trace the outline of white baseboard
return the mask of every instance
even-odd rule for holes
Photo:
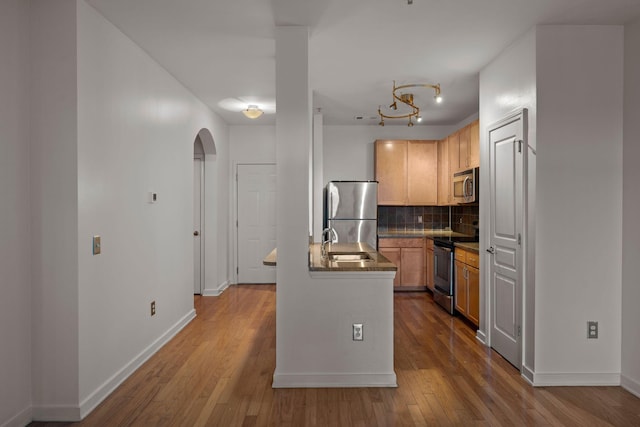
[[[640,382],[623,375],[621,377],[621,386],[626,390],[638,397],[640,398]]]
[[[1,424],[0,423],[0,427],[23,427],[29,424],[33,419],[32,410],[31,405],[21,411],[11,418]]]
[[[33,421],[67,422],[72,422],[81,421],[82,418],[80,408],[76,405],[62,406],[64,405],[42,405],[32,407],[32,417]]]
[[[476,333],[476,339],[480,342],[485,346],[487,346],[487,339],[486,335],[483,330],[478,329]]]
[[[219,296],[229,287],[230,283],[228,280],[221,284],[216,288],[207,288],[203,290],[201,295],[204,296]]]
[[[619,373],[533,373],[533,382],[534,386],[619,386],[621,377]]]
[[[397,387],[397,383],[396,374],[392,372],[387,374],[274,374],[273,379],[273,388],[337,388],[360,387]]]
[[[81,402],[79,410],[80,419],[84,418],[125,380],[153,355],[169,341],[192,320],[196,317],[196,311],[192,309],[172,326],[156,340],[99,387]]]
[[[524,365],[523,364],[521,372],[521,376],[531,385],[534,385],[534,381],[535,373],[531,369]]]

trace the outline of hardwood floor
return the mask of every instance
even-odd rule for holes
[[[242,285],[229,287],[220,297],[195,297],[197,318],[128,379],[81,423],[32,423],[33,426],[76,425],[89,426],[349,426],[459,425],[512,426],[528,425],[553,426],[640,426],[640,400],[619,387],[574,387],[532,388],[521,378],[518,371],[496,353],[479,344],[472,329],[460,319],[451,317],[434,304],[429,293],[400,293],[395,295],[395,365],[399,388],[305,389],[271,389],[272,375],[275,368],[275,285]]]

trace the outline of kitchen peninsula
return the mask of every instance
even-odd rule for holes
[[[397,382],[394,370],[393,280],[396,273],[396,266],[366,243],[334,243],[325,245],[325,256],[322,255],[322,244],[312,242],[308,247],[308,273],[311,280],[306,284],[301,284],[291,290],[281,291],[276,280],[277,293],[283,292],[279,298],[295,300],[305,316],[294,325],[287,324],[291,329],[299,328],[301,323],[305,325],[305,334],[299,336],[292,363],[296,368],[289,372],[275,372],[274,377],[274,387],[397,387]],[[277,265],[280,270],[275,249],[262,261],[267,265]],[[313,372],[300,373],[302,363],[313,367]]]

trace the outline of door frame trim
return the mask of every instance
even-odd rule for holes
[[[528,181],[527,158],[529,146],[528,131],[528,108],[519,108],[507,114],[500,119],[488,125],[485,129],[487,160],[486,164],[488,172],[484,177],[488,183],[486,188],[490,190],[491,162],[490,136],[491,132],[512,122],[520,120],[522,124],[522,146],[520,188],[520,196],[521,210],[520,227],[517,232],[521,235],[521,248],[517,263],[519,267],[517,275],[520,282],[519,315],[518,321],[521,328],[521,333],[518,352],[518,368],[522,374],[534,371],[525,366],[525,352],[527,341],[528,336],[526,320],[527,309],[526,302],[527,279],[528,229]],[[492,317],[491,268],[492,259],[486,252],[481,250],[481,263],[485,271],[481,276],[480,293],[482,312],[485,320],[484,327],[477,330],[477,338],[487,346],[491,348],[491,321]],[[491,217],[493,213],[491,209],[491,194],[489,193],[482,202],[488,205],[486,211],[488,215],[482,223],[484,230],[483,235],[487,243],[481,247],[489,248],[491,241]]]
[[[205,289],[205,237],[205,193],[205,154],[194,153],[194,160],[201,160],[200,175],[200,228],[199,232],[200,242],[200,295],[202,295]]]

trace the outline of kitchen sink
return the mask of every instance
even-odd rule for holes
[[[328,260],[336,262],[359,262],[374,261],[367,252],[328,252]]]

